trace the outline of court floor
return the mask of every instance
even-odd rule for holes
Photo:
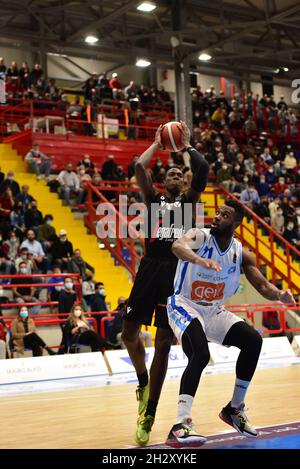
[[[58,392],[46,392],[5,397],[1,397],[0,448],[127,448],[136,446],[133,437],[135,428],[137,405],[135,398],[136,383],[131,383],[73,390],[68,389]],[[300,422],[300,395],[299,391],[300,375],[300,365],[258,370],[249,389],[246,402],[247,414],[253,424],[257,427],[266,427],[289,424]],[[231,398],[234,379],[234,373],[203,376],[193,405],[193,417],[197,430],[206,436],[232,433],[233,429],[221,421],[218,416],[219,411]],[[179,380],[166,380],[151,437],[150,444],[155,446],[163,443],[176,416],[177,399]]]

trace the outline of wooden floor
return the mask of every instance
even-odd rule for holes
[[[127,384],[60,392],[42,393],[1,399],[0,448],[125,448],[135,444],[133,440],[136,417],[135,384]],[[251,421],[258,427],[300,421],[300,366],[289,367],[257,371],[247,396],[246,405],[249,409],[247,413]],[[206,435],[219,433],[231,429],[218,418],[219,411],[231,398],[234,374],[220,374],[204,376],[194,402],[193,415],[197,430]],[[176,417],[177,397],[179,381],[170,380],[165,382],[155,424],[152,433],[151,444],[163,442]]]

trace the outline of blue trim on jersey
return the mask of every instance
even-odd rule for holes
[[[175,303],[175,296],[174,294],[171,298],[171,305],[173,309],[179,312],[182,316],[186,318],[190,321],[192,321],[194,318],[191,316],[189,314],[182,306],[177,306]]]
[[[181,276],[179,286],[176,291],[176,292],[173,293],[178,294],[179,294],[181,290],[186,273],[188,266],[189,262],[187,261],[185,261],[183,268],[181,272]]]
[[[231,249],[234,239],[235,238],[232,238],[230,244],[226,250],[227,251],[221,252],[217,242],[214,236],[211,237],[213,237],[213,241],[215,246],[217,250],[219,255],[222,256],[223,256]]]

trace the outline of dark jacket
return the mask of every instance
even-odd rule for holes
[[[55,259],[59,259],[64,257],[67,258],[71,257],[73,254],[73,247],[71,242],[67,240],[65,242],[61,242],[58,238],[58,240],[54,242],[52,249],[53,258]]]
[[[64,289],[60,291],[58,299],[58,307],[59,313],[70,313],[73,305],[77,299],[77,295],[74,291],[68,292]]]

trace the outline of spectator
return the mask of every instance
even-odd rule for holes
[[[284,230],[283,234],[284,240],[285,238],[288,242],[296,247],[298,247],[300,243],[298,239],[297,230],[296,230],[293,222],[291,221],[289,221]]]
[[[63,272],[67,267],[68,263],[70,259],[73,255],[73,246],[71,242],[67,238],[67,234],[66,230],[62,229],[59,232],[59,237],[53,244],[52,252],[53,260],[55,264],[59,265]]]
[[[35,239],[36,237],[34,230],[28,230],[27,232],[26,239],[22,242],[21,247],[21,248],[26,247],[28,250],[29,254],[32,254],[34,260],[38,268],[44,273],[46,273],[47,269],[47,262],[41,243]]]
[[[27,268],[28,274],[36,273],[38,270],[37,266],[33,258],[32,254],[29,254],[28,248],[24,247],[20,249],[20,254],[15,261],[15,266],[18,271],[20,267],[20,263],[25,262]]]
[[[37,206],[37,202],[38,201],[34,200],[31,203],[31,208],[26,211],[25,214],[24,221],[25,219],[25,225],[27,229],[37,229],[37,227],[43,223],[43,216],[40,210],[38,210]]]
[[[217,178],[217,182],[227,188],[228,188],[230,182],[232,170],[232,166],[227,164],[228,163],[224,162],[222,163],[222,167],[218,170],[216,174]]]
[[[29,317],[29,313],[26,306],[22,306],[19,310],[17,318],[12,321],[11,329],[12,333],[12,339],[13,345],[16,349],[18,353],[23,354],[26,347],[32,349],[32,356],[39,356],[43,355],[43,348],[47,351],[49,355],[57,355],[52,349],[48,347],[41,337],[36,333],[36,327],[33,319]]]
[[[83,298],[87,305],[90,306],[92,305],[95,295],[95,282],[93,278],[93,273],[86,275],[86,279],[83,281],[82,286],[82,290]]]
[[[22,240],[23,240],[26,230],[25,221],[25,217],[23,211],[23,206],[22,202],[17,202],[15,205],[14,209],[10,212],[10,221],[11,227],[16,233],[18,237]]]
[[[59,295],[62,290],[63,290],[64,286],[62,285],[57,285],[49,287],[48,286],[47,295],[47,301],[50,302],[54,302],[59,300]],[[64,277],[62,276],[54,276],[49,278],[48,283],[51,284],[64,284]],[[61,274],[61,270],[59,266],[55,265],[53,267],[53,274],[57,275]],[[54,309],[51,305],[51,310],[53,313]]]
[[[250,182],[247,187],[247,188],[242,191],[240,197],[241,202],[246,205],[247,205],[248,208],[253,209],[255,205],[260,203],[260,199],[257,191],[255,188],[254,184]]]
[[[127,173],[128,175],[128,179],[131,180],[131,179],[135,174],[135,166],[137,161],[139,157],[138,155],[133,155],[132,160],[132,161],[128,166]]]
[[[261,195],[260,200],[260,204],[257,204],[254,208],[254,212],[267,223],[270,224],[270,220],[271,220],[270,216],[269,205],[268,197],[265,195]]]
[[[283,162],[285,169],[290,170],[291,170],[297,167],[297,161],[295,157],[293,152],[289,151],[291,152],[287,153]]]
[[[36,289],[35,287],[26,286],[22,287],[16,287],[12,288],[14,298],[14,302],[21,303],[34,303],[38,302],[37,298],[35,297]],[[22,275],[25,277],[12,278],[11,283],[13,285],[32,284],[37,282],[31,277],[25,276],[29,274],[27,266],[27,262],[21,261],[19,265],[18,275]],[[39,311],[39,306],[34,306],[30,308],[32,314],[37,314]]]
[[[77,301],[77,294],[74,289],[74,284],[71,277],[65,277],[64,280],[64,285],[58,296],[58,312],[61,313],[70,313],[74,303]]]
[[[42,153],[40,150],[39,144],[35,143],[32,148],[25,156],[24,160],[29,163],[30,167],[35,173],[38,179],[45,177],[48,181],[51,170],[51,158]]]
[[[104,348],[110,346],[101,335],[96,333],[91,329],[87,320],[80,305],[76,304],[72,308],[71,314],[66,322],[64,329],[64,336],[66,344],[65,349],[69,346],[70,352],[76,352],[77,346],[81,344],[82,345],[87,345],[91,347],[92,352],[100,351]]]
[[[259,182],[256,187],[257,189],[257,191],[260,197],[265,195],[269,195],[270,192],[269,185],[267,184],[265,175],[261,175],[259,181]]]
[[[7,354],[6,349],[6,333],[4,321],[0,320],[0,359],[5,359]]]
[[[95,294],[91,304],[91,311],[94,312],[98,312],[107,311],[108,309],[105,301],[106,293],[104,288],[104,284],[102,282],[98,282],[95,286]],[[99,315],[91,315],[96,319],[97,323],[98,330],[100,330],[101,316]]]
[[[21,192],[17,194],[16,199],[16,201],[17,205],[20,201],[22,204],[23,212],[25,212],[28,210],[29,206],[34,200],[34,199],[29,193],[29,186],[27,185],[23,185],[21,189]]]
[[[2,169],[0,165],[0,185],[0,187],[5,178],[5,175],[1,170]]]
[[[117,173],[117,169],[118,165],[115,163],[114,159],[114,155],[108,155],[107,157],[107,161],[103,164],[101,173],[102,175],[103,180],[115,180],[115,177]]]
[[[12,189],[9,187],[7,187],[3,195],[0,195],[0,216],[8,223],[9,218],[10,220],[10,215],[15,205],[15,198],[14,200]]]
[[[45,252],[47,253],[51,251],[53,244],[57,238],[56,231],[54,227],[52,226],[53,220],[53,216],[50,214],[46,214],[44,218],[44,223],[39,226],[38,229],[38,239],[41,243]]]
[[[12,261],[15,261],[17,257],[20,244],[20,242],[16,235],[15,231],[10,231],[8,235],[8,240],[4,241],[2,245],[3,253],[5,258]]]
[[[284,230],[284,220],[283,211],[281,207],[277,207],[277,209],[276,213],[272,216],[271,217],[271,225],[274,230],[278,233],[282,235]]]
[[[83,259],[81,256],[81,252],[79,249],[75,249],[73,256],[71,258],[68,263],[68,272],[71,273],[79,273],[81,278],[85,280],[87,276],[87,270],[88,270],[94,273],[94,268],[91,266],[85,261]]]
[[[84,166],[85,172],[89,173],[90,175],[93,171],[95,166],[90,159],[90,157],[88,154],[84,154],[86,155],[83,155],[83,159],[82,160],[78,162],[77,167]]]
[[[120,92],[122,89],[123,88],[121,83],[119,79],[118,78],[118,74],[116,73],[112,73],[112,77],[109,81],[109,87],[112,89],[113,99],[118,99],[120,95]]]
[[[283,177],[279,177],[278,181],[274,186],[275,193],[279,195],[284,193],[288,187],[285,181],[285,178]]]
[[[77,174],[73,171],[73,167],[72,163],[68,163],[65,170],[60,172],[57,179],[60,185],[59,191],[64,198],[67,205],[71,204],[70,203],[70,199],[71,191],[77,195],[77,203],[79,203],[82,196],[83,191],[80,187],[80,182]]]

